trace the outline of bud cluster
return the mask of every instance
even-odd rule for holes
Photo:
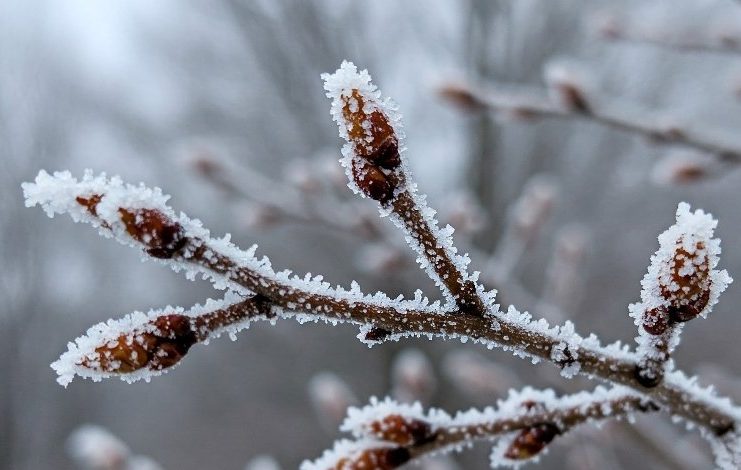
[[[654,387],[663,380],[665,364],[679,341],[680,325],[699,316],[706,317],[721,294],[732,280],[725,270],[720,271],[715,269],[719,261],[720,241],[713,237],[717,222],[709,215],[700,210],[691,213],[689,204],[681,203],[677,208],[676,223],[659,236],[660,248],[652,257],[648,271],[642,281],[641,302],[630,306],[630,313],[639,329],[639,351],[643,357],[635,372],[635,376],[639,383],[647,387]]]
[[[401,183],[400,165],[401,161],[399,146],[400,139],[389,113],[390,108],[387,102],[380,102],[380,94],[370,82],[370,78],[366,71],[359,72],[352,63],[344,62],[335,74],[323,74],[328,97],[332,98],[332,113],[340,128],[340,134],[347,140],[349,147],[343,151],[346,157],[344,163],[355,186],[364,195],[385,205],[394,197],[394,192]]]
[[[690,212],[688,204],[679,204],[677,212],[677,223],[659,236],[660,248],[651,260],[651,265],[642,282],[642,303],[632,307],[639,322],[642,330],[650,335],[657,336],[665,334],[674,324],[686,322],[708,313],[720,294],[731,280],[726,272],[716,270],[720,249],[719,240],[712,237],[717,221],[702,211]]]
[[[129,236],[147,247],[145,251],[151,256],[163,259],[171,258],[184,247],[188,240],[181,224],[172,220],[162,212],[156,209],[145,208],[137,209],[130,209],[121,207],[117,209],[119,218]],[[98,207],[104,196],[100,194],[94,194],[87,197],[77,196],[74,200],[94,217],[98,217]],[[111,227],[104,219],[100,224],[107,229]]]

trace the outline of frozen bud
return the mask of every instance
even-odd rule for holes
[[[436,387],[436,377],[431,363],[427,357],[422,351],[415,349],[405,349],[396,356],[392,365],[392,372],[393,394],[399,400],[405,402],[410,402],[418,400],[424,401],[430,398]]]
[[[394,188],[388,176],[378,167],[362,160],[354,160],[352,166],[352,176],[355,183],[360,190],[365,196],[385,204],[393,197]]]
[[[100,372],[123,374],[131,373],[141,369],[160,370],[173,366],[183,358],[193,344],[197,343],[197,337],[192,327],[190,318],[186,316],[177,314],[160,316],[138,331],[127,333],[123,333],[117,338],[95,348],[93,352],[84,355],[78,364],[83,367]]]
[[[334,373],[328,372],[321,372],[313,377],[310,381],[308,387],[308,394],[315,411],[324,424],[330,429],[335,429],[342,422],[349,407],[355,405],[357,401],[356,397],[347,383]]]
[[[673,256],[670,262],[670,278],[663,281],[669,281],[661,284],[661,294],[669,303],[669,310],[673,320],[678,321],[687,321],[699,315],[708,304],[710,293],[709,267],[705,243],[701,241],[697,241],[686,250],[683,246],[683,239],[679,239]]]
[[[589,89],[588,82],[588,74],[576,64],[567,63],[562,61],[557,61],[547,64],[544,70],[544,79],[554,102],[568,110],[578,112],[587,113],[591,111],[587,94]]]
[[[486,104],[473,90],[469,85],[461,83],[449,83],[441,86],[437,91],[439,96],[445,101],[462,111],[469,112],[477,112],[486,108]]]
[[[366,70],[359,71],[354,64],[344,61],[334,74],[322,74],[326,96],[332,99],[331,113],[339,128],[340,134],[348,143],[343,149],[344,157],[341,161],[358,191],[384,205],[392,199],[394,191],[403,176],[401,172],[400,136],[397,130],[399,118],[396,114],[394,105],[387,99],[381,100],[381,94],[371,82],[370,76]]]
[[[671,154],[659,160],[654,166],[651,173],[652,180],[658,184],[664,185],[683,184],[689,184],[698,182],[710,176],[715,159],[705,156],[683,153],[681,154]]]
[[[716,270],[720,252],[720,241],[713,235],[718,222],[702,210],[691,212],[688,204],[680,202],[676,214],[676,222],[658,237],[660,247],[652,257],[648,270],[642,281],[641,303],[631,306],[631,315],[647,334],[655,336],[661,335],[674,323],[687,321],[697,317],[706,315],[732,280],[725,270]],[[668,354],[672,348],[670,344]]]
[[[555,425],[548,423],[543,423],[524,429],[516,436],[503,455],[510,460],[525,460],[536,456],[560,433],[559,429]]]
[[[669,328],[670,316],[666,308],[662,307],[658,307],[653,309],[649,310],[644,313],[643,321],[642,325],[644,330],[648,333],[655,336],[661,335]]]
[[[367,449],[360,452],[353,456],[340,458],[335,465],[327,470],[391,470],[399,467],[410,461],[410,455],[408,449],[401,447],[396,448],[385,448]]]
[[[395,443],[404,446],[410,446],[419,445],[428,442],[434,438],[434,434],[430,424],[422,420],[403,416],[396,414],[392,414],[370,423],[367,426],[366,432],[381,440]]]
[[[352,90],[349,95],[343,95],[341,99],[343,103],[342,111],[347,129],[348,137],[356,154],[382,168],[389,169],[395,169],[400,163],[398,141],[393,128],[387,116],[378,106],[374,106],[372,102],[367,104],[366,99],[358,90]]]
[[[181,224],[171,220],[163,213],[155,209],[139,209],[131,210],[119,207],[120,218],[130,236],[147,247],[146,252],[153,257],[166,259],[171,258],[188,242]]]

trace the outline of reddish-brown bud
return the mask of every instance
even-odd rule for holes
[[[187,241],[182,226],[178,223],[171,220],[160,211],[152,209],[139,209],[132,211],[120,207],[119,214],[128,234],[136,240],[148,247],[146,252],[153,257],[166,259],[170,258],[182,248]]]
[[[389,169],[396,169],[401,162],[398,147],[398,139],[388,118],[379,108],[368,113],[366,109],[366,102],[364,98],[357,90],[353,90],[350,97],[343,97],[344,105],[342,109],[346,124],[349,139],[353,146],[356,154],[360,157],[382,168]]]
[[[371,422],[368,427],[371,434],[382,440],[396,443],[403,446],[418,445],[428,442],[434,438],[434,434],[429,423],[418,419],[407,418],[397,414],[393,414],[385,417],[380,420]]]
[[[668,328],[670,320],[669,312],[665,308],[661,307],[644,312],[643,321],[642,326],[647,333],[657,336],[663,334]]]
[[[390,200],[393,196],[394,189],[389,179],[380,168],[366,162],[358,161],[353,163],[352,173],[354,181],[363,193],[368,197],[384,204]]]
[[[399,467],[410,461],[410,453],[406,448],[402,447],[390,448],[368,449],[354,457],[341,458],[330,470],[391,470]]]
[[[505,457],[512,460],[525,460],[534,457],[539,453],[560,433],[559,429],[555,425],[548,423],[543,423],[522,430],[515,438],[505,452]]]
[[[668,310],[672,321],[683,322],[695,318],[708,305],[710,292],[710,281],[709,277],[710,271],[704,242],[696,242],[694,253],[689,253],[679,244],[675,251],[670,271],[671,275],[671,287],[661,284],[661,295],[670,302]]]
[[[113,341],[96,348],[94,357],[87,357],[83,359],[80,365],[90,368],[107,372],[122,373],[130,373],[143,368],[154,370],[161,370],[172,366],[180,361],[185,355],[193,344],[197,343],[197,337],[191,326],[189,317],[177,314],[159,316],[152,324],[157,328],[153,333],[149,331],[136,334],[123,334]]]

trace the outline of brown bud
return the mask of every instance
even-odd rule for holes
[[[132,211],[119,207],[120,218],[130,236],[148,247],[146,252],[153,257],[166,259],[170,258],[182,248],[187,241],[182,226],[178,223],[171,220],[160,211],[152,209],[139,209]]]
[[[534,457],[539,453],[560,433],[559,429],[555,425],[548,423],[542,423],[522,430],[515,438],[505,452],[505,457],[512,460],[525,460]]]
[[[661,295],[670,302],[668,310],[673,321],[680,322],[691,320],[701,313],[709,301],[710,289],[710,282],[709,277],[710,269],[704,242],[696,242],[694,253],[687,252],[679,243],[671,262],[671,283],[679,288],[673,289],[666,285],[661,285]],[[691,272],[687,272],[685,267],[691,265]]]
[[[177,314],[159,316],[153,323],[158,331],[133,334],[123,334],[115,340],[95,349],[95,357],[87,357],[81,361],[80,365],[92,369],[123,374],[130,373],[143,368],[154,370],[159,370],[167,368],[179,362],[197,340],[196,334],[192,329],[189,317]]]
[[[669,313],[664,307],[649,310],[644,313],[642,326],[647,333],[657,336],[663,334],[667,329],[669,325],[670,317]]]
[[[364,98],[357,90],[353,90],[350,97],[343,97],[344,105],[342,110],[346,123],[349,139],[352,144],[357,155],[366,160],[386,169],[395,169],[400,163],[398,148],[398,139],[388,118],[381,110],[377,109],[367,113],[365,108],[366,102]]]
[[[407,418],[397,414],[393,414],[385,417],[380,420],[371,422],[368,427],[371,434],[382,440],[396,443],[403,446],[418,445],[428,442],[434,438],[434,434],[429,423],[418,419]]]
[[[382,170],[375,166],[365,162],[358,161],[354,163],[352,170],[353,179],[360,189],[366,196],[385,204],[392,198],[394,188],[389,180]]]
[[[396,448],[388,448],[370,449],[366,450],[354,457],[343,458],[338,461],[334,467],[328,470],[389,470],[397,468],[410,461],[410,453],[406,448],[402,447]]]

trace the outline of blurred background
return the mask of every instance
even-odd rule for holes
[[[374,203],[352,197],[337,163],[340,145],[318,74],[335,70],[345,58],[370,71],[377,86],[398,102],[406,121],[408,156],[420,187],[445,222],[455,225],[459,249],[469,252],[487,285],[499,288],[501,301],[556,321],[574,320],[579,331],[631,342],[636,331],[626,305],[639,299],[640,280],[657,245],[656,236],[672,223],[677,202],[685,200],[716,215],[724,250],[720,266],[741,277],[740,167],[741,83],[741,4],[731,0],[613,1],[561,0],[382,0],[190,1],[2,0],[0,8],[0,296],[0,469],[84,468],[93,464],[75,430],[89,422],[107,429],[131,450],[168,469],[289,469],[331,447],[344,404],[364,403],[373,395],[413,399],[451,411],[492,404],[512,386],[553,387],[563,393],[595,385],[581,379],[566,381],[552,365],[533,366],[499,351],[437,341],[406,341],[370,349],[356,340],[354,328],[296,324],[256,325],[233,342],[225,338],[193,349],[180,367],[150,383],[76,381],[64,390],[48,366],[74,338],[98,321],[168,304],[186,306],[221,295],[204,282],[191,282],[63,217],[49,221],[40,209],[24,209],[20,187],[40,170],[103,171],[166,190],[174,207],[202,220],[216,234],[229,232],[243,248],[257,242],[276,267],[323,274],[327,280],[347,286],[353,278],[367,291],[438,296],[388,221],[378,219]],[[564,436],[539,465],[547,469],[710,468],[709,452],[698,438],[653,417],[631,426],[612,424]],[[739,288],[733,284],[708,320],[692,322],[676,355],[678,364],[740,400]],[[487,468],[487,444],[453,458],[425,462],[426,469]],[[135,468],[125,449],[109,446],[130,462],[94,468]],[[527,107],[534,102],[559,112],[542,118]]]

